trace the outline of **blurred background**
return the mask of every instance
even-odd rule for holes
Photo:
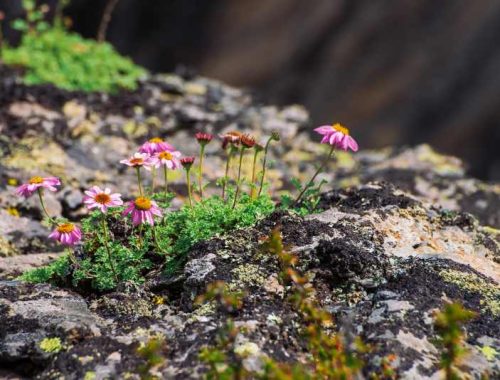
[[[471,174],[483,179],[500,181],[500,0],[376,0],[118,0],[106,37],[121,53],[131,56],[136,62],[155,72],[187,70],[250,89],[261,101],[281,104],[299,103],[306,106],[315,125],[339,121],[348,126],[364,148],[378,148],[390,145],[410,145],[427,142],[442,152],[457,155],[468,162]],[[94,37],[107,0],[73,0],[65,12],[73,21],[72,29],[86,37]],[[6,37],[13,45],[20,36],[4,25],[23,14],[18,0],[0,0],[0,9],[4,10],[7,19],[3,26]],[[53,6],[56,1],[44,1]]]

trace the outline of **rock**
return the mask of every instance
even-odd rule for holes
[[[101,335],[101,321],[89,312],[85,300],[81,297],[59,289],[54,289],[47,285],[30,285],[17,282],[0,281],[0,308],[4,325],[0,337],[0,362],[4,365],[8,363],[10,368],[16,368],[21,373],[32,371],[32,366],[44,365],[48,364],[48,359],[57,354],[58,350],[52,352],[44,351],[44,346],[40,344],[44,339],[56,337],[66,345],[82,339]]]

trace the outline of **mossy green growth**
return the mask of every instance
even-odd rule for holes
[[[38,33],[24,33],[20,45],[16,47],[5,46],[1,51],[1,58],[6,65],[25,67],[24,82],[29,85],[51,83],[62,89],[70,90],[115,92],[121,89],[135,89],[139,78],[145,74],[145,70],[135,64],[129,59],[122,56],[108,43],[99,43],[93,40],[85,39],[78,35],[67,31],[63,28],[54,26]]]
[[[32,283],[48,283],[59,284],[61,280],[62,280],[68,276],[70,272],[70,263],[69,258],[67,254],[63,254],[63,255],[53,262],[45,266],[28,271],[22,274],[18,279],[24,281]]]
[[[56,353],[61,351],[63,347],[60,338],[56,337],[52,338],[46,338],[42,340],[39,344],[40,349],[45,352],[48,353]]]
[[[166,247],[166,254],[171,258],[167,263],[167,273],[172,272],[178,269],[190,248],[196,243],[238,228],[248,227],[253,225],[259,220],[273,212],[275,208],[274,201],[266,194],[253,199],[244,193],[233,210],[231,201],[225,201],[219,196],[210,197],[194,204],[192,208],[187,205],[183,206],[180,210],[167,215],[164,222],[156,228],[161,245]]]

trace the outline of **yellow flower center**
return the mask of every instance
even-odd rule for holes
[[[137,209],[146,211],[150,209],[152,206],[151,202],[148,198],[144,197],[137,197],[134,203]]]
[[[136,166],[138,165],[142,165],[144,162],[145,161],[141,158],[132,158],[130,161],[131,164]]]
[[[157,137],[153,138],[148,141],[151,143],[160,143],[164,141],[161,138]]]
[[[332,125],[332,129],[343,134],[348,136],[349,134],[349,129],[346,127],[345,127],[338,123]]]
[[[94,199],[96,202],[104,205],[110,202],[111,198],[108,194],[102,193],[100,193],[96,195]]]
[[[39,176],[34,176],[36,177],[32,177],[29,181],[30,184],[41,184],[43,182],[43,178]]]
[[[62,224],[57,227],[57,231],[61,233],[71,233],[75,228],[74,224],[70,223],[65,223],[63,224]]]
[[[173,159],[173,155],[169,152],[165,151],[161,152],[158,155],[160,159],[165,160],[171,160]]]

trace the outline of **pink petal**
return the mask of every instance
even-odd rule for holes
[[[332,131],[332,127],[329,125],[324,125],[319,127],[318,127],[314,129],[314,131],[320,134],[326,134]]]
[[[347,143],[349,147],[352,151],[357,152],[359,148],[357,143],[352,137],[348,136],[347,137]]]

